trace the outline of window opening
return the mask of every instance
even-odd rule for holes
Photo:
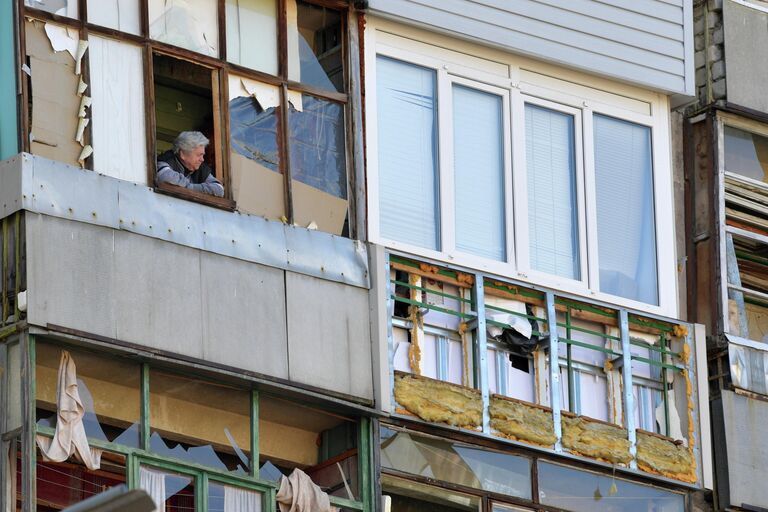
[[[155,102],[157,166],[157,182],[181,187],[193,191],[220,197],[225,194],[221,181],[221,156],[216,135],[219,130],[213,90],[217,89],[217,72],[185,60],[155,53],[153,59]]]
[[[360,500],[360,482],[358,467],[357,424],[353,419],[316,409],[308,404],[300,404],[261,393],[259,407],[259,437],[260,475],[262,479],[278,481],[282,475],[289,476],[294,468],[301,469],[318,486],[329,495],[352,500]]]
[[[289,79],[311,86],[326,90],[344,92],[345,86],[343,43],[343,20],[339,11],[297,0],[287,0],[288,36],[288,53]]]

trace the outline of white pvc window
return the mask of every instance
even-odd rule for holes
[[[379,201],[380,231],[384,237],[429,249],[439,249],[438,233],[437,188],[438,161],[437,142],[436,74],[433,70],[379,56],[377,63]]]
[[[456,246],[457,250],[499,261],[505,260],[504,180],[503,99],[498,95],[455,84],[453,88],[453,130],[455,213]]]
[[[529,254],[531,269],[575,280],[580,279],[578,218],[576,194],[575,116],[528,103],[525,107],[526,150],[529,236]]]
[[[656,252],[653,174],[651,144],[651,131],[649,127],[601,115],[594,115],[594,154],[600,291],[651,305],[659,303]]]

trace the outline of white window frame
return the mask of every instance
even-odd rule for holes
[[[553,288],[613,305],[646,311],[669,317],[678,317],[676,253],[670,146],[669,99],[660,93],[509,54],[372,16],[368,21],[365,34],[366,84],[366,137],[368,188],[368,231],[370,241],[412,255],[460,265],[484,272]],[[438,133],[438,174],[439,186],[438,211],[440,242],[438,251],[384,238],[379,229],[378,185],[379,181],[376,76],[377,55],[436,70],[437,79]],[[593,117],[595,113],[650,127],[651,137],[657,270],[658,304],[649,304],[600,292],[599,275],[593,132]],[[453,162],[452,89],[453,83],[503,96],[504,100],[505,208],[506,261],[497,261],[456,251],[455,242]],[[535,271],[530,268],[529,254],[524,104],[529,103],[574,115],[579,247],[581,279],[575,280]]]

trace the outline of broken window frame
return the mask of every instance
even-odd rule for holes
[[[726,166],[725,145],[725,129],[728,127],[763,137],[768,137],[768,128],[762,123],[727,114],[719,113],[717,121],[717,133],[723,149],[720,153],[718,189],[720,199],[718,216],[721,287],[721,319],[723,331],[738,340],[743,340],[749,344],[761,344],[761,340],[753,340],[742,335],[742,325],[732,325],[729,305],[731,300],[736,300],[739,316],[744,312],[743,304],[746,300],[757,302],[756,306],[768,309],[768,294],[732,283],[734,277],[739,277],[738,268],[733,269],[733,262],[737,264],[735,250],[732,256],[733,237],[740,237],[755,243],[768,245],[768,234],[763,230],[738,219],[738,212],[728,212],[733,200],[739,199],[735,193],[739,189],[743,188],[754,194],[763,195],[762,200],[768,200],[768,184],[729,170]],[[754,216],[757,222],[766,222],[764,217]]]
[[[558,292],[548,291],[470,271],[413,259],[409,256],[387,251],[387,276],[392,269],[411,269],[422,276],[445,275],[465,284],[472,283],[472,309],[466,313],[455,313],[467,317],[465,334],[471,334],[470,360],[464,365],[470,368],[470,383],[460,387],[473,389],[482,401],[482,419],[479,425],[453,425],[473,432],[480,430],[486,435],[499,435],[490,425],[490,406],[491,400],[489,368],[487,362],[488,336],[477,336],[478,331],[485,332],[487,321],[485,307],[486,288],[490,286],[504,286],[510,294],[546,310],[546,319],[541,326],[542,315],[537,313],[535,317],[539,323],[539,333],[549,336],[534,354],[536,387],[535,401],[529,404],[551,411],[556,453],[564,450],[560,442],[562,435],[561,416],[573,416],[561,399],[562,395],[560,372],[563,366],[568,370],[568,361],[559,355],[559,342],[600,351],[608,355],[604,369],[592,368],[590,364],[582,367],[593,372],[602,371],[608,378],[609,421],[589,419],[594,422],[611,424],[625,430],[630,444],[631,468],[636,466],[637,431],[646,432],[636,426],[634,395],[622,392],[636,385],[662,389],[664,405],[664,433],[670,432],[670,406],[666,394],[677,388],[673,376],[686,372],[687,378],[693,379],[697,370],[695,360],[690,358],[693,348],[692,327],[681,322],[621,308],[617,310],[599,303],[592,303]],[[386,285],[389,316],[388,338],[389,354],[390,411],[393,417],[430,423],[397,402],[396,382],[414,381],[406,372],[396,372],[394,365],[394,342],[392,329],[398,320],[394,315],[395,302],[404,302],[417,307],[431,309],[436,307],[420,301],[398,297],[394,288],[397,282],[391,279]],[[565,337],[558,334],[553,342],[552,329],[567,328],[569,324],[556,319],[557,313],[568,311],[570,307],[578,311],[578,318],[603,324],[607,332],[600,332],[582,328],[576,329],[599,336],[618,345],[601,347],[571,339],[567,331]],[[658,379],[637,375],[634,367],[639,363],[659,368]],[[659,346],[654,346],[636,336],[632,336],[633,331],[655,334],[659,337]],[[632,353],[631,346],[638,346],[659,354],[658,359]],[[677,352],[666,342],[676,336],[687,347]],[[685,418],[686,405],[676,404],[678,418]],[[657,432],[648,432],[669,441],[677,440]],[[420,370],[409,372],[420,379]],[[610,329],[618,330],[618,335],[610,334]],[[696,403],[693,397],[688,396],[689,403]],[[532,315],[515,314],[527,318]],[[429,383],[425,389],[435,387]],[[693,417],[697,414],[694,405]]]
[[[384,20],[374,20],[366,25],[366,79],[367,145],[370,154],[378,154],[379,116],[377,110],[377,58],[386,58],[434,71],[437,109],[436,131],[440,150],[435,174],[438,221],[436,249],[383,236],[380,215],[380,170],[376,157],[367,160],[368,178],[369,239],[397,251],[506,276],[604,301],[622,307],[647,310],[655,314],[671,317],[677,316],[675,257],[661,247],[674,247],[672,224],[659,221],[672,216],[673,207],[669,160],[668,109],[659,97],[615,84],[597,83],[583,76],[552,79],[553,68],[537,70],[531,62],[522,63],[516,58],[444,41],[438,46],[418,30],[396,26]],[[655,277],[658,288],[658,304],[649,304],[600,291],[599,280],[595,171],[594,121],[596,116],[613,118],[650,129],[651,149],[649,156],[652,168],[655,256],[658,263]],[[511,140],[512,194],[505,197],[507,243],[512,249],[502,261],[464,254],[456,249],[453,239],[455,228],[453,193],[452,135],[450,110],[446,105],[450,84],[457,78],[478,88],[491,87],[503,91],[510,99],[510,110],[504,114],[509,120],[505,138]],[[586,269],[577,281],[532,271],[528,256],[525,143],[524,103],[530,103],[544,102],[561,110],[580,112],[580,118],[576,124],[577,153],[581,153],[584,162],[577,164],[577,181],[583,182],[583,196],[577,189],[579,239],[580,265]],[[578,169],[583,169],[583,176],[578,176]]]
[[[194,476],[196,482],[204,483],[213,482],[255,490],[263,493],[264,497],[262,511],[267,512],[279,511],[274,498],[280,483],[265,480],[259,476],[259,461],[259,408],[260,392],[245,382],[240,383],[240,388],[248,391],[250,399],[250,472],[246,475],[240,475],[181,459],[160,455],[150,450],[150,369],[165,372],[174,370],[141,362],[135,363],[141,372],[141,404],[140,447],[132,447],[88,437],[89,446],[126,457],[126,482],[131,489],[139,486],[139,468],[143,465]],[[359,481],[359,499],[352,500],[330,495],[331,504],[346,510],[373,512],[373,485],[371,441],[371,419],[359,415],[355,420],[357,435],[357,466]],[[35,435],[52,438],[55,432],[54,428],[36,425],[32,420],[28,435],[32,442],[30,451],[22,445],[22,478],[25,482],[34,477],[37,458],[37,448],[34,443]],[[36,401],[34,381],[35,377],[35,347],[38,337],[29,335],[27,356],[30,366],[29,374],[28,397],[33,416]],[[199,492],[196,496],[196,511],[207,512],[207,502],[203,499],[208,493]],[[186,376],[205,382],[217,383],[209,377],[199,376],[181,369],[176,369]],[[71,346],[40,336],[40,341],[65,350]],[[70,347],[77,350],[91,352],[97,355],[104,353],[97,348],[77,345]],[[227,386],[232,386],[232,382],[221,382]],[[111,357],[125,357],[112,354]]]
[[[285,208],[285,220],[289,225],[295,222],[289,142],[289,100],[292,94],[305,94],[342,106],[344,136],[343,140],[344,170],[346,180],[346,212],[348,227],[344,235],[353,239],[358,238],[362,226],[357,225],[357,202],[354,170],[350,81],[351,71],[350,59],[358,56],[350,54],[350,30],[356,30],[356,23],[349,22],[353,9],[346,0],[296,0],[306,3],[338,11],[341,17],[343,77],[347,92],[331,91],[297,82],[288,77],[289,68],[287,42],[289,30],[286,17],[286,0],[277,0],[277,28],[278,74],[273,75],[228,62],[226,54],[226,2],[222,0],[210,0],[216,2],[217,14],[219,56],[212,57],[149,38],[148,7],[147,0],[139,0],[141,27],[139,35],[108,28],[87,22],[87,6],[80,5],[79,19],[68,18],[26,6],[23,0],[14,0],[17,4],[20,20],[28,18],[46,23],[51,22],[77,30],[81,39],[87,40],[89,33],[144,47],[144,88],[146,127],[147,178],[150,185],[155,183],[156,165],[154,95],[152,64],[152,53],[160,53],[191,62],[213,70],[214,134],[210,144],[215,144],[217,159],[221,159],[221,167],[216,169],[216,175],[223,183],[225,190],[224,199],[168,185],[154,186],[155,190],[223,209],[235,210],[237,206],[233,200],[229,174],[229,114],[228,77],[229,73],[279,87],[280,91],[278,142]],[[30,99],[30,86],[25,78],[22,82],[22,103],[24,111],[20,117],[23,134],[30,134],[30,123],[27,111]],[[18,48],[19,62],[25,62],[24,27],[21,23]],[[90,87],[87,51],[83,59],[83,81]],[[91,125],[85,127],[84,140],[86,145],[91,143]],[[89,157],[84,160],[84,168],[93,170],[93,159]],[[23,151],[30,152],[29,136],[23,138]]]

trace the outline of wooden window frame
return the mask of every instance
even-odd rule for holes
[[[138,35],[94,24],[88,21],[87,0],[78,0],[78,20],[25,6],[24,0],[16,0],[19,17],[18,52],[19,62],[25,62],[25,35],[23,19],[55,23],[78,30],[82,39],[87,39],[89,33],[141,46],[143,50],[145,115],[146,120],[147,184],[157,192],[232,211],[237,208],[232,196],[229,172],[229,146],[230,140],[228,82],[230,73],[277,87],[280,91],[279,121],[277,139],[284,194],[285,216],[289,225],[294,223],[294,210],[289,146],[288,91],[309,95],[342,105],[344,114],[344,150],[348,205],[349,237],[355,240],[362,227],[356,225],[356,207],[352,130],[350,58],[360,58],[350,53],[350,30],[358,30],[349,23],[348,15],[354,8],[348,0],[295,0],[321,7],[338,10],[341,17],[343,77],[345,92],[330,91],[288,79],[288,31],[286,9],[288,0],[276,0],[277,14],[277,30],[278,74],[273,75],[226,61],[226,0],[216,0],[219,54],[216,58],[151,39],[149,35],[149,0],[139,0],[140,31]],[[220,178],[225,188],[225,198],[219,198],[177,187],[155,184],[156,164],[156,141],[155,94],[153,80],[153,53],[158,53],[186,61],[211,69],[214,118],[214,143],[217,150],[217,165],[221,164]],[[23,137],[23,151],[30,152],[28,106],[30,94],[28,80],[21,80],[23,110],[20,121]],[[88,52],[83,59],[83,81],[90,86],[88,71]],[[90,144],[92,125],[85,129],[84,144]],[[85,162],[85,168],[93,170],[92,157]]]

